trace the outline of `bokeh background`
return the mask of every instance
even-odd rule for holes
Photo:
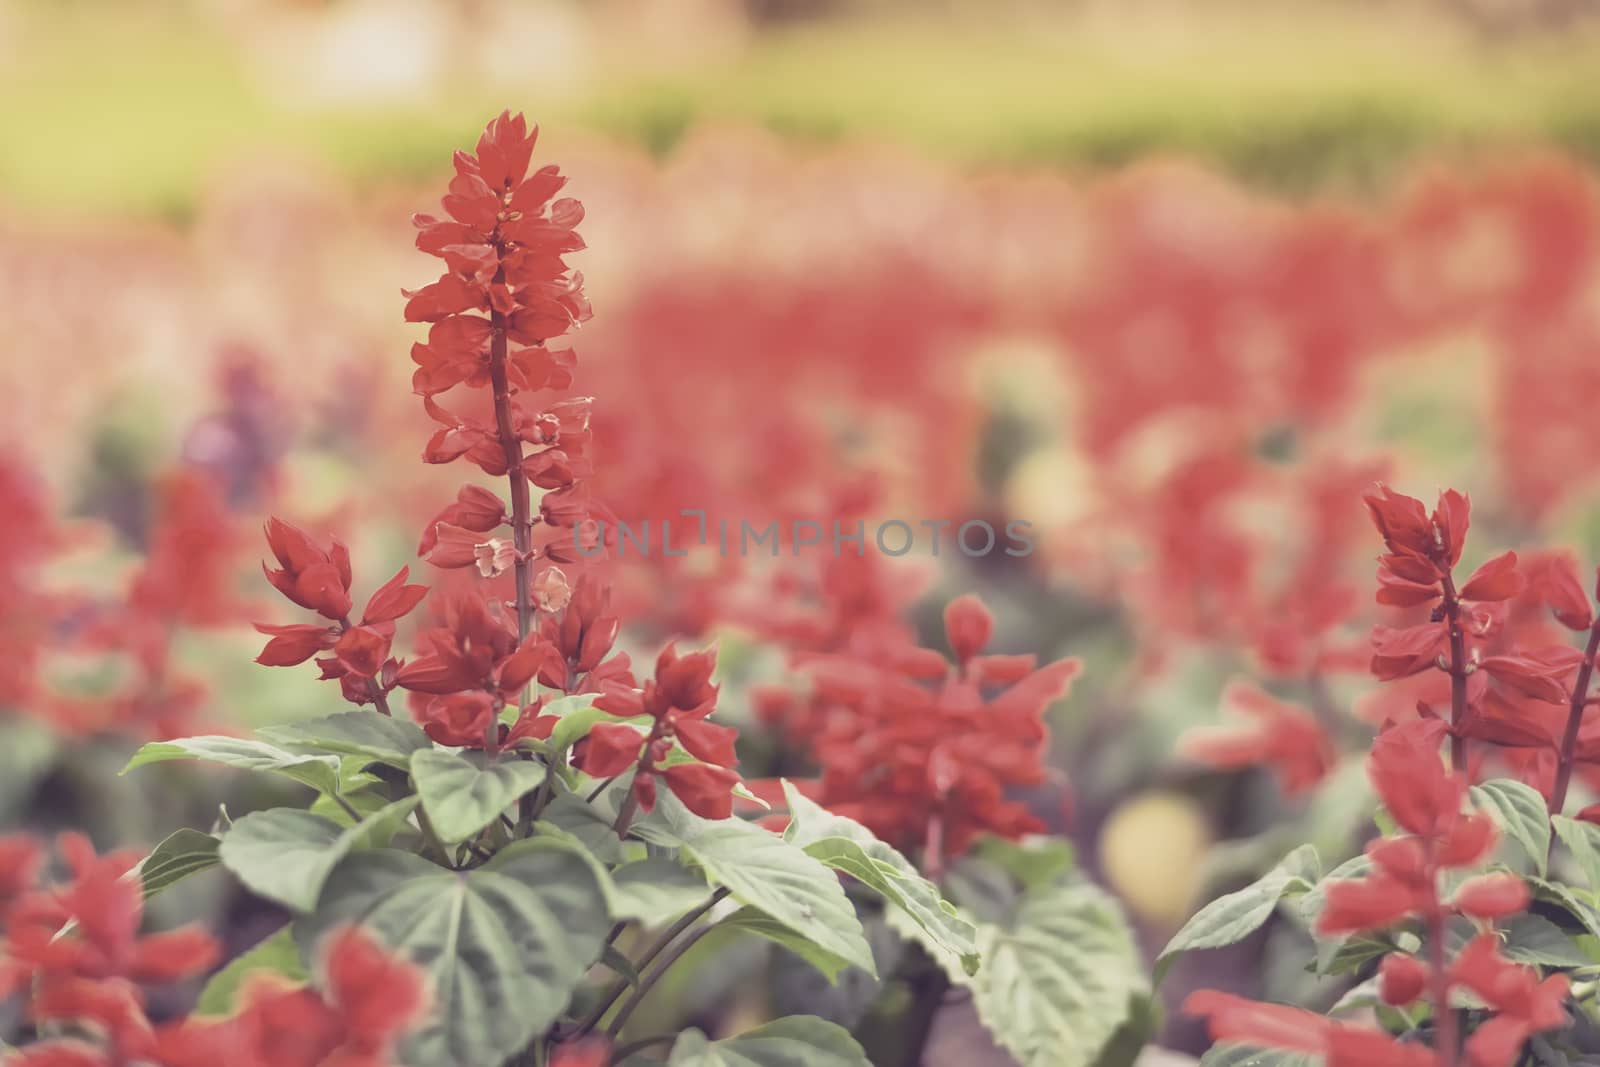
[[[1557,544],[1600,557],[1600,5],[1584,0],[1056,0],[0,0],[0,740],[0,827],[88,825],[100,840],[143,841],[265,802],[264,785],[201,775],[183,790],[115,775],[137,740],[326,713],[336,701],[307,674],[256,667],[251,618],[281,621],[259,581],[257,524],[270,512],[351,540],[374,580],[413,560],[416,535],[457,481],[416,461],[430,424],[412,395],[400,290],[430,280],[407,220],[436,206],[451,159],[501,107],[524,110],[544,126],[536,160],[559,161],[587,209],[580,266],[597,314],[577,338],[580,389],[597,397],[598,491],[622,517],[669,519],[688,507],[733,520],[1028,520],[1040,547],[1026,558],[917,551],[878,574],[830,576],[823,560],[655,559],[621,566],[628,641],[646,657],[667,637],[722,641],[728,715],[747,726],[742,752],[751,774],[805,770],[754,698],[827,618],[879,614],[914,624],[936,648],[942,604],[975,590],[997,611],[1002,650],[1083,658],[1085,678],[1052,713],[1054,778],[1030,800],[1128,906],[1152,950],[1207,896],[1252,877],[1298,840],[1317,840],[1325,858],[1357,852],[1370,810],[1358,756],[1389,704],[1364,676],[1373,544],[1358,493],[1377,477],[1423,497],[1448,483],[1473,494],[1476,554]],[[1185,757],[1190,731],[1227,721],[1228,685],[1243,681],[1306,708],[1350,753],[1303,760],[1264,741],[1230,770]],[[1180,965],[1164,988],[1175,1000],[1194,980],[1316,1005],[1338,990],[1297,971],[1296,930],[1271,928],[1241,946]],[[216,885],[187,887],[163,907],[211,911],[240,946],[273,924],[254,906]],[[711,1013],[754,965],[733,951],[662,1012]],[[953,1012],[931,1047],[932,1063],[1004,1063],[972,1022]],[[1200,1035],[1175,1015],[1161,1025],[1164,1044],[1194,1050]]]

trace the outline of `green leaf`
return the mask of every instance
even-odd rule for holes
[[[513,803],[542,784],[546,775],[545,764],[531,760],[489,757],[480,752],[455,752],[431,748],[415,752],[411,758],[411,774],[424,809],[441,839],[449,845],[467,840],[495,820]]]
[[[1060,838],[1044,837],[1015,841],[992,835],[979,838],[973,852],[975,856],[999,867],[1009,873],[1026,889],[1040,888],[1059,880],[1071,870],[1075,862],[1075,853],[1071,843]]]
[[[1559,906],[1580,923],[1588,934],[1600,938],[1600,910],[1595,906],[1593,894],[1561,883],[1533,877],[1525,878],[1535,898]]]
[[[737,930],[751,933],[769,940],[790,952],[820,973],[830,985],[837,983],[839,975],[856,964],[851,960],[819,946],[807,936],[776,920],[755,908],[743,907],[717,924],[719,929]]]
[[[1551,822],[1543,796],[1530,786],[1510,779],[1494,779],[1469,789],[1469,798],[1474,807],[1491,816],[1507,837],[1516,842],[1535,871],[1541,876],[1545,875],[1551,836]]]
[[[1259,1049],[1237,1044],[1214,1045],[1200,1060],[1199,1067],[1320,1067],[1322,1057],[1305,1053]]]
[[[334,757],[295,753],[260,740],[219,736],[201,736],[143,745],[120,773],[125,774],[144,765],[173,760],[195,759],[242,769],[280,773],[327,794],[337,790],[340,761]]]
[[[1600,827],[1562,815],[1557,815],[1550,818],[1554,830],[1580,867],[1587,882],[1586,888],[1593,892],[1600,891]]]
[[[1188,920],[1162,951],[1156,960],[1155,979],[1159,982],[1176,954],[1197,949],[1214,949],[1237,943],[1261,927],[1271,916],[1284,896],[1311,891],[1320,876],[1320,860],[1313,846],[1303,844],[1250,886],[1213,900]]]
[[[190,875],[209,869],[219,863],[219,840],[213,835],[186,828],[172,833],[149,854],[137,869],[142,884],[143,896],[147,900]]]
[[[536,829],[546,824],[576,839],[601,861],[610,864],[621,864],[629,858],[629,843],[619,838],[612,825],[613,820],[593,805],[574,795],[565,794],[556,797],[541,812]],[[632,850],[642,851],[641,845],[633,841]]]
[[[612,872],[612,913],[617,920],[636,920],[647,926],[662,925],[706,903],[711,893],[702,874],[689,870],[674,860],[663,857],[652,857],[624,864]]]
[[[408,1067],[444,1067],[500,1063],[554,1023],[589,967],[600,957],[612,920],[601,905],[605,891],[591,861],[571,845],[549,838],[513,843],[480,868],[462,872],[446,870],[410,853],[387,849],[352,853],[332,871],[314,913],[296,925],[302,951],[339,926],[358,922],[429,972],[436,1010],[425,1027],[408,1041],[403,1058]]]
[[[264,728],[257,733],[281,744],[344,756],[361,757],[367,762],[381,762],[403,769],[407,767],[412,753],[431,748],[433,743],[422,730],[410,721],[391,717],[372,710],[354,710],[316,719]]]
[[[977,942],[983,965],[975,976],[951,975],[953,981],[972,990],[977,1014],[998,1041],[1025,1067],[1089,1067],[1129,1016],[1137,995],[1147,990],[1135,938],[1114,898],[1088,883],[1051,886],[1025,895],[1015,919],[1005,926],[980,924]]]
[[[727,888],[735,901],[758,910],[825,951],[876,975],[872,954],[859,921],[835,873],[800,848],[775,834],[740,819],[709,821],[692,814],[669,790],[662,790],[652,816],[634,824],[633,832],[650,843],[682,849],[683,857],[702,868],[710,882]]]
[[[922,877],[898,851],[877,839],[869,829],[850,819],[832,814],[802,795],[785,779],[783,786],[791,819],[783,837],[829,867],[844,872],[881,896],[891,907],[905,913],[922,936],[917,940],[929,942],[933,951],[955,955],[968,975],[976,972],[979,962],[975,944],[976,927],[942,897],[937,887]]]
[[[711,1042],[698,1030],[686,1030],[674,1043],[667,1061],[668,1067],[872,1067],[863,1050],[844,1028],[815,1016],[789,1016],[723,1040]]]
[[[237,957],[208,980],[198,999],[195,1012],[203,1016],[227,1016],[237,1009],[237,994],[244,980],[249,974],[263,971],[277,975],[291,982],[300,983],[309,981],[309,975],[302,961],[290,927],[286,925]]]
[[[345,827],[327,818],[297,809],[281,808],[252,813],[236,821],[221,841],[220,860],[251,892],[301,913],[312,910],[331,871],[355,846],[371,843],[373,836],[392,835],[394,823],[406,817],[417,804],[417,797],[408,797],[389,805],[354,827]]]
[[[1340,974],[1388,951],[1388,945],[1364,935],[1325,937],[1316,934],[1318,921],[1325,906],[1328,886],[1337,881],[1365,877],[1372,872],[1372,861],[1365,855],[1358,855],[1340,864],[1324,876],[1304,895],[1299,904],[1300,916],[1316,940],[1316,955],[1310,967],[1318,974]]]
[[[1515,962],[1551,967],[1592,967],[1597,963],[1582,950],[1576,939],[1546,918],[1532,913],[1526,913],[1512,917],[1501,924],[1501,932],[1505,943],[1503,954]]]

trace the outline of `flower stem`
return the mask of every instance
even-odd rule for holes
[[[490,369],[497,433],[504,451],[510,489],[513,535],[516,556],[514,566],[519,641],[526,639],[531,630],[532,614],[530,568],[533,525],[529,485],[522,467],[522,445],[515,432],[507,367],[508,338],[506,315],[493,311],[491,318]],[[496,274],[496,284],[503,284],[503,270]]]
[[[640,971],[647,967],[682,933],[710,911],[716,904],[729,895],[729,890],[720,887],[704,905],[690,912],[681,918],[658,938],[640,958],[635,968]],[[616,981],[586,1018],[579,1023],[573,1033],[582,1033],[592,1030],[628,988],[628,981],[624,978]]]
[[[1467,775],[1467,751],[1466,738],[1458,732],[1466,719],[1468,702],[1466,641],[1460,618],[1460,602],[1451,576],[1446,568],[1443,576],[1444,610],[1449,629],[1451,694],[1451,767],[1457,773]]]
[[[614,1040],[621,1031],[633,1013],[669,968],[702,938],[715,929],[714,925],[708,924],[699,928],[677,941],[667,953],[641,979],[635,992],[621,1007],[606,1029],[607,1036]]]
[[[1435,1050],[1441,1067],[1458,1067],[1459,1039],[1457,1029],[1457,1018],[1449,1003],[1450,980],[1446,968],[1445,943],[1445,913],[1437,897],[1437,879],[1436,874],[1426,914],[1427,935],[1430,961],[1430,980],[1436,1030]],[[1427,853],[1425,865],[1429,871],[1434,871],[1433,844],[1429,841],[1425,846]]]
[[[1585,708],[1588,702],[1588,693],[1596,657],[1600,652],[1600,619],[1591,628],[1582,663],[1575,681],[1570,703],[1569,715],[1562,740],[1556,777],[1549,803],[1549,813],[1560,814],[1564,808],[1575,760],[1576,748]]]

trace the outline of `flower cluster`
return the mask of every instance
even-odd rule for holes
[[[426,586],[407,584],[408,568],[403,568],[369,597],[359,622],[351,621],[353,571],[348,549],[336,539],[325,550],[306,532],[276,517],[266,523],[266,540],[280,568],[264,568],[268,581],[292,603],[315,612],[327,621],[323,624],[256,625],[257,630],[271,637],[256,661],[269,666],[295,666],[324,651],[330,654],[316,660],[324,679],[338,679],[344,698],[357,705],[374,704],[387,710],[387,695],[396,685],[400,664],[390,653],[396,621],[411,612],[429,592]]]
[[[395,1067],[398,1041],[428,1014],[430,993],[422,970],[392,953],[357,927],[346,927],[329,934],[320,946],[317,988],[289,983],[274,975],[260,972],[249,974],[239,992],[237,1012],[224,1019],[191,1019],[159,1033],[157,1061],[161,1067],[214,1067],[219,1064],[243,1067]]]
[[[60,624],[69,650],[106,658],[126,667],[114,692],[81,693],[67,686],[50,693],[46,701],[58,724],[79,735],[109,732],[145,734],[163,738],[191,733],[206,717],[209,692],[203,681],[183,671],[175,650],[182,632],[227,628],[248,617],[250,607],[235,592],[236,569],[241,557],[241,538],[215,477],[197,468],[179,468],[161,477],[154,486],[154,507],[143,536],[145,554],[120,597],[104,600],[79,596]]]
[[[1212,1038],[1323,1055],[1328,1063],[1382,1067],[1453,1067],[1460,1051],[1474,1067],[1512,1067],[1530,1035],[1567,1025],[1568,977],[1558,974],[1541,980],[1536,970],[1507,959],[1492,924],[1526,910],[1531,894],[1522,879],[1511,873],[1486,873],[1461,881],[1447,897],[1440,890],[1445,873],[1480,865],[1494,848],[1497,832],[1488,815],[1463,809],[1468,791],[1464,777],[1445,769],[1438,752],[1447,727],[1439,720],[1417,719],[1382,732],[1368,760],[1368,776],[1401,833],[1374,841],[1367,850],[1372,873],[1329,883],[1315,929],[1320,937],[1337,937],[1388,930],[1413,919],[1419,922],[1429,957],[1426,962],[1404,951],[1390,952],[1378,966],[1378,994],[1385,1003],[1402,1008],[1427,997],[1434,1007],[1437,1024],[1434,1048],[1402,1043],[1382,1031],[1339,1024],[1297,1009],[1259,1004],[1207,990],[1190,996],[1185,1010],[1210,1018]],[[1451,996],[1457,990],[1469,991],[1491,1012],[1462,1044]],[[1445,926],[1452,915],[1477,923],[1481,930],[1449,960]]]
[[[39,1041],[22,1053],[22,1063],[43,1065],[77,1052],[83,1065],[125,1063],[149,1056],[156,1046],[156,1032],[146,1017],[142,985],[172,983],[205,972],[217,959],[217,945],[197,926],[149,936],[139,936],[144,904],[138,878],[129,876],[141,858],[136,852],[120,851],[99,857],[83,836],[67,833],[58,844],[72,878],[66,885],[38,887],[45,856],[29,838],[0,838],[0,915],[6,937],[0,945],[0,999],[14,991],[30,991],[29,1016],[41,1033],[65,1024],[88,1025],[98,1037],[96,1045],[69,1039]]]
[[[949,602],[944,613],[946,638],[955,662],[934,651],[904,644],[883,655],[820,654],[804,659],[815,702],[806,706],[807,745],[823,770],[813,796],[828,809],[859,820],[887,842],[921,851],[923,868],[932,874],[942,871],[946,858],[962,854],[981,833],[1014,838],[1044,829],[1044,824],[1006,790],[1045,782],[1045,708],[1065,693],[1080,664],[1068,658],[1039,667],[1034,656],[985,654],[993,632],[994,618],[978,598],[968,595]]]
[[[1291,796],[1304,794],[1321,782],[1334,764],[1335,752],[1332,739],[1313,713],[1303,706],[1279,699],[1249,683],[1239,682],[1230,685],[1223,695],[1223,705],[1235,708],[1250,721],[1236,725],[1198,728],[1187,733],[1179,744],[1183,755],[1217,769],[1226,770],[1268,765],[1277,773],[1285,793]]]
[[[653,678],[647,679],[642,689],[612,687],[595,704],[609,714],[629,718],[648,717],[650,724],[645,734],[623,723],[599,723],[590,731],[581,758],[581,768],[595,778],[612,778],[634,768],[631,797],[643,811],[654,807],[658,775],[691,811],[710,819],[728,818],[732,812],[732,791],[740,780],[736,770],[735,729],[705,721],[716,705],[718,688],[710,683],[717,662],[714,649],[681,656],[671,644],[658,657]],[[678,747],[698,762],[672,761]]]
[[[323,947],[322,992],[258,974],[247,981],[237,1012],[225,1019],[186,1019],[154,1025],[146,1014],[144,986],[174,984],[206,973],[218,959],[218,946],[208,933],[193,925],[159,934],[140,935],[144,898],[137,853],[125,850],[99,856],[83,836],[66,833],[57,844],[71,879],[60,885],[39,885],[47,856],[30,837],[0,837],[0,1001],[18,992],[26,996],[27,1017],[40,1037],[6,1058],[7,1067],[114,1067],[132,1062],[160,1067],[200,1067],[222,1063],[253,1067],[390,1067],[395,1040],[416,1024],[427,1010],[427,994],[420,971],[390,955],[357,928],[347,928],[330,935]]]
[[[1428,608],[1425,622],[1404,626],[1378,626],[1373,630],[1371,670],[1380,680],[1393,681],[1437,671],[1447,677],[1452,758],[1458,769],[1466,770],[1468,738],[1499,742],[1515,739],[1521,725],[1536,723],[1542,714],[1538,705],[1565,705],[1571,696],[1571,679],[1585,657],[1567,645],[1498,647],[1507,633],[1508,603],[1524,591],[1527,583],[1514,552],[1506,552],[1485,562],[1458,587],[1452,573],[1463,552],[1471,514],[1467,497],[1451,489],[1444,492],[1430,513],[1421,501],[1380,485],[1365,496],[1367,507],[1388,551],[1379,561],[1377,602],[1399,609]],[[1435,695],[1426,687],[1419,690],[1419,707],[1431,715]]]
[[[431,323],[427,342],[413,345],[414,385],[429,414],[440,426],[423,451],[427,463],[447,463],[463,456],[491,476],[510,478],[512,499],[510,516],[485,494],[464,489],[457,503],[445,509],[424,533],[425,557],[439,567],[476,566],[488,577],[514,567],[520,596],[525,596],[534,560],[573,562],[579,558],[571,529],[590,520],[591,507],[580,479],[587,471],[590,400],[567,398],[541,408],[531,402],[536,393],[569,387],[574,359],[571,350],[551,350],[547,344],[591,317],[580,273],[569,273],[563,257],[585,246],[574,228],[583,218],[582,204],[572,198],[552,199],[567,181],[553,164],[527,174],[538,132],[507,112],[488,124],[474,154],[456,153],[454,178],[442,203],[448,218],[417,215],[417,248],[444,261],[446,270],[439,280],[407,296],[406,321]],[[451,413],[435,398],[460,386],[467,390],[463,402],[482,409],[484,393],[492,395],[492,410],[482,415]],[[536,549],[531,534],[536,523],[555,531],[555,536]],[[535,516],[530,511],[526,485],[546,490]],[[514,529],[510,543],[488,535],[509,521]]]

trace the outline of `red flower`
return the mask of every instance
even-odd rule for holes
[[[732,791],[740,782],[739,775],[734,770],[705,763],[669,765],[662,773],[667,785],[690,810],[704,818],[722,820],[732,815]]]
[[[339,621],[348,615],[352,606],[349,592],[352,576],[348,550],[336,539],[329,550],[320,549],[305,532],[280,519],[271,518],[266,525],[267,542],[282,569],[263,568],[270,583],[294,604],[317,612],[332,621]]]
[[[1570,629],[1578,631],[1589,630],[1594,620],[1589,598],[1580,579],[1576,561],[1570,553],[1558,553],[1546,556],[1537,561],[1530,583],[1534,591],[1551,609],[1557,620]]]
[[[1482,875],[1468,880],[1458,888],[1452,899],[1452,906],[1461,913],[1475,919],[1489,921],[1505,918],[1526,910],[1532,898],[1526,884],[1519,876],[1507,873]]]
[[[1242,683],[1234,683],[1224,692],[1223,701],[1255,720],[1250,726],[1192,729],[1180,742],[1180,751],[1188,757],[1222,770],[1265,765],[1276,771],[1287,794],[1296,795],[1311,789],[1323,779],[1333,764],[1335,753],[1332,740],[1310,712],[1297,705],[1277,700],[1258,688]]]
[[[409,567],[402,567],[395,576],[373,593],[363,613],[362,622],[365,626],[394,621],[410,613],[427,595],[429,587],[418,584],[405,584],[409,573]]]
[[[993,631],[994,617],[976,596],[966,595],[952,600],[945,608],[944,619],[948,640],[957,663],[964,669],[969,661],[987,647]]]
[[[1184,1013],[1207,1017],[1212,1038],[1219,1042],[1233,1042],[1255,1047],[1304,1053],[1322,1057],[1327,1067],[1440,1067],[1434,1051],[1420,1045],[1402,1043],[1382,1031],[1342,1024],[1304,1010],[1281,1005],[1262,1003],[1208,989],[1192,993],[1183,1004]]]
[[[1504,601],[1517,596],[1525,586],[1525,580],[1517,570],[1517,557],[1515,552],[1509,551],[1486,562],[1473,573],[1459,592],[1460,599],[1470,601]]]
[[[436,525],[443,523],[475,533],[489,533],[508,521],[504,503],[497,494],[481,487],[469,484],[460,488],[456,501],[445,508],[427,523],[417,550],[418,556],[426,558],[432,550],[437,540]]]
[[[306,624],[276,625],[256,623],[255,627],[258,632],[272,636],[256,659],[257,663],[269,666],[292,666],[300,664],[320,652],[332,648],[339,638],[338,631],[332,628]]]
[[[1379,965],[1379,993],[1381,1001],[1392,1006],[1402,1007],[1413,1003],[1423,995],[1429,977],[1427,967],[1414,957],[1400,952],[1393,952],[1385,956]]]
[[[192,1019],[164,1029],[156,1036],[154,1061],[165,1067],[346,1067],[396,1067],[395,1051],[400,1039],[426,1017],[430,1000],[423,971],[389,952],[358,928],[345,928],[330,934],[320,947],[319,991],[287,984],[272,975],[249,975],[240,993],[241,1007],[235,1016],[222,1020]]]

